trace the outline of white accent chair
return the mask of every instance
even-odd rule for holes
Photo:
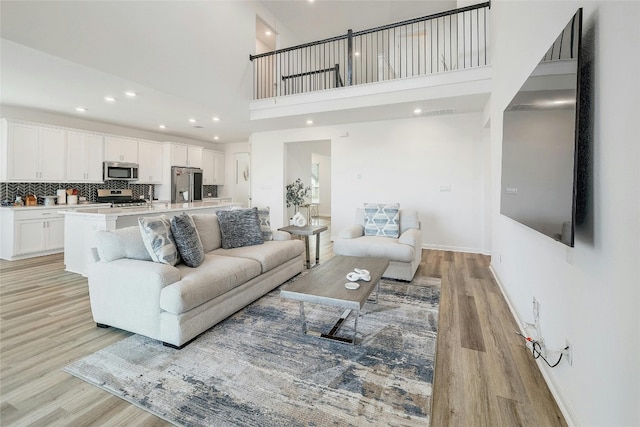
[[[421,260],[422,234],[418,213],[414,210],[400,209],[399,216],[400,236],[396,238],[381,236],[364,236],[364,209],[358,208],[356,212],[356,220],[354,224],[340,231],[338,237],[333,243],[333,252],[337,255],[368,257],[381,257],[389,260],[389,265],[383,274],[383,277],[408,281],[413,279]]]

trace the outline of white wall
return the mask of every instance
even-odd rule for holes
[[[326,139],[331,141],[331,159],[332,193],[331,204],[332,232],[335,237],[340,229],[352,223],[356,209],[366,202],[387,203],[399,202],[402,207],[419,210],[422,223],[424,247],[476,252],[485,252],[484,201],[484,176],[486,156],[483,152],[482,113],[438,117],[418,118],[351,124],[332,127],[305,128],[278,132],[254,133],[251,138],[254,179],[252,187],[254,202],[272,206],[272,221],[283,219],[284,193],[284,146],[285,142]]]
[[[640,298],[640,180],[639,121],[640,113],[639,2],[607,1],[520,2],[492,1],[492,60],[494,75],[491,110],[491,137],[492,176],[500,177],[502,126],[502,114],[505,107],[578,7],[584,7],[583,39],[587,54],[592,57],[593,119],[593,190],[590,214],[592,226],[577,228],[575,248],[569,248],[499,214],[500,179],[493,179],[492,266],[520,321],[532,321],[531,299],[535,296],[540,302],[540,324],[547,346],[551,348],[563,348],[566,338],[571,341],[574,365],[563,363],[553,369],[541,367],[570,425],[599,426],[640,426],[640,319],[638,315]]]

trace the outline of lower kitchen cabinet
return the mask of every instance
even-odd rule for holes
[[[0,208],[0,232],[2,237],[0,241],[0,258],[7,260],[13,260],[64,252],[64,216],[58,212],[70,208],[64,205],[50,207],[26,207],[20,208],[4,207]]]
[[[15,255],[21,255],[46,251],[61,251],[64,246],[64,220],[61,215],[56,215],[45,219],[39,219],[17,220],[15,223]]]

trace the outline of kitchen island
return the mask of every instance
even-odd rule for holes
[[[191,214],[196,213],[213,213],[218,210],[241,207],[241,203],[224,203],[216,204],[201,202],[169,204],[153,204],[146,207],[100,208],[79,209],[72,211],[60,211],[64,216],[64,256],[65,270],[86,276],[88,265],[94,262],[92,250],[96,245],[97,232],[103,230],[111,230],[138,225],[138,218],[163,215],[171,217],[187,212]]]

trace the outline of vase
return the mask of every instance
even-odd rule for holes
[[[302,227],[306,226],[307,222],[305,216],[303,215],[298,211],[294,216],[292,219],[293,223],[293,225],[300,227]]]

